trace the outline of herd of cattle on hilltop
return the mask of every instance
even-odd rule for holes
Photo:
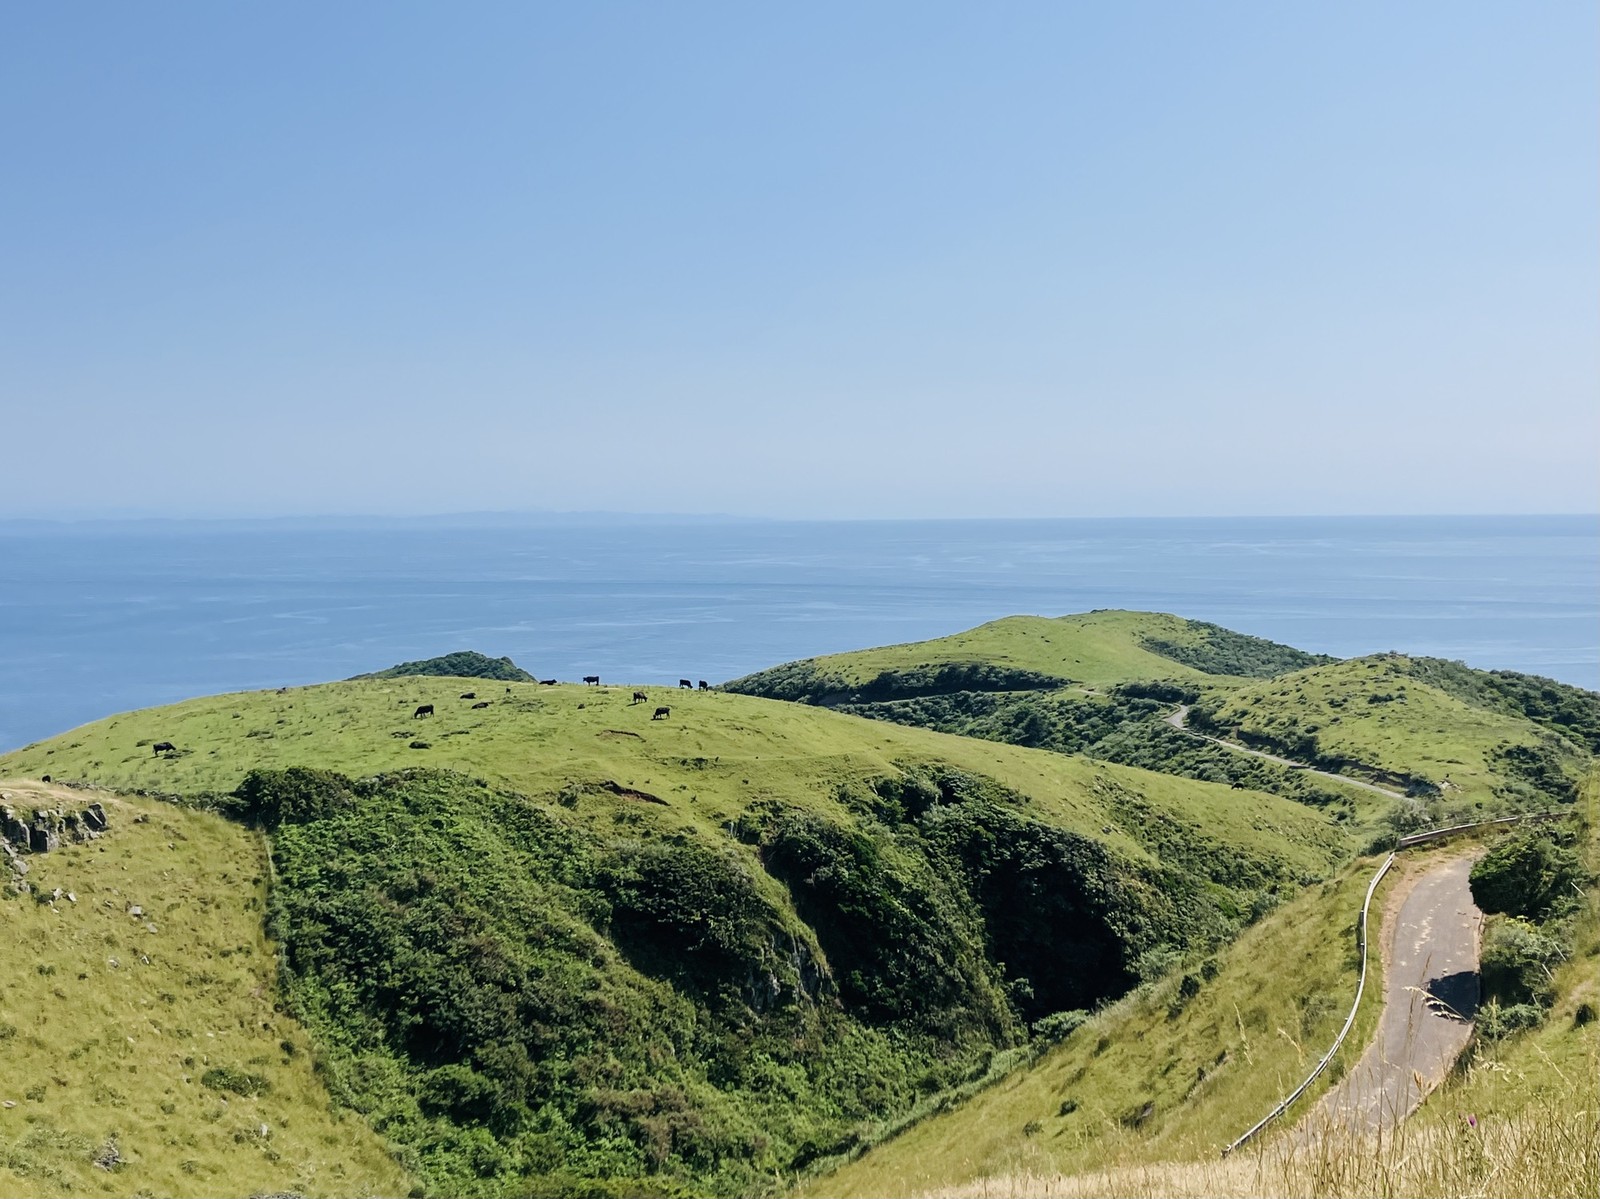
[[[152,744],[153,756],[177,756],[180,752],[177,746],[170,741],[164,740]],[[678,689],[698,690],[702,692],[710,692],[716,690],[705,680],[698,680],[698,684],[689,679],[679,678]],[[436,710],[434,703],[426,703],[416,706],[411,719],[420,719],[435,716]],[[490,701],[477,699],[476,692],[460,693],[459,699],[476,701],[470,705],[472,709],[486,709],[491,706]],[[670,718],[671,712],[670,706],[657,706],[652,715],[651,720],[661,720]],[[648,692],[635,689],[629,707],[648,702]],[[584,684],[599,687],[601,683],[599,675],[589,675],[582,678]],[[538,679],[537,684],[543,686],[553,686],[558,684],[558,679]],[[285,694],[288,688],[278,688],[278,694]],[[507,686],[506,693],[511,693],[513,688]]]

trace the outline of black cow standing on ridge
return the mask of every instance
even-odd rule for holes
[[[417,707],[413,714],[413,719],[434,715],[434,705],[430,703],[421,705]]]
[[[698,681],[698,690],[702,692],[706,692],[711,690],[709,683],[704,679]]]
[[[693,689],[693,682],[688,679],[681,678],[678,682],[678,687],[681,689]]]
[[[591,675],[589,676],[583,676],[583,683],[598,686],[600,683],[600,676],[596,675]]]
[[[632,695],[631,704],[636,704],[648,701],[648,696],[645,691],[635,690]]]

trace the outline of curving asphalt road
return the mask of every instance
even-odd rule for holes
[[[1445,1076],[1469,1039],[1479,996],[1478,955],[1482,914],[1473,902],[1467,878],[1474,859],[1464,856],[1441,861],[1402,881],[1398,910],[1389,918],[1384,976],[1384,1006],[1376,1035],[1356,1064],[1307,1117],[1301,1128],[1312,1133],[1334,1129],[1365,1133],[1387,1132],[1407,1116]]]
[[[1355,778],[1313,768],[1308,765],[1222,739],[1197,732],[1187,727],[1188,705],[1180,704],[1165,719],[1166,723],[1190,736],[1213,743],[1239,753],[1254,756],[1334,781],[1364,789],[1393,798],[1401,799],[1406,798],[1403,793]]]

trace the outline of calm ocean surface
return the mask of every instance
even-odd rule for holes
[[[1179,519],[816,523],[667,523],[450,527],[437,524],[297,531],[279,526],[44,527],[0,534],[0,751],[112,713],[209,693],[331,680],[461,648],[509,656],[538,676],[671,685],[682,675],[720,681],[796,657],[938,636],[1012,613],[1060,614],[1110,607],[1168,611],[1340,657],[1392,649],[1547,675],[1600,689],[1600,517]]]

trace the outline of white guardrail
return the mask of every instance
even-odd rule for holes
[[[1223,1149],[1221,1153],[1225,1157],[1254,1137],[1279,1116],[1308,1089],[1330,1064],[1353,1026],[1364,991],[1367,974],[1367,935],[1369,907],[1377,886],[1392,865],[1399,850],[1462,832],[1530,821],[1557,819],[1564,813],[1546,811],[1426,831],[1399,838],[1395,852],[1390,853],[1371,878],[1360,913],[1358,928],[1358,940],[1361,958],[1359,978],[1354,1001],[1344,1024],[1331,1047],[1304,1081],[1259,1122]]]

